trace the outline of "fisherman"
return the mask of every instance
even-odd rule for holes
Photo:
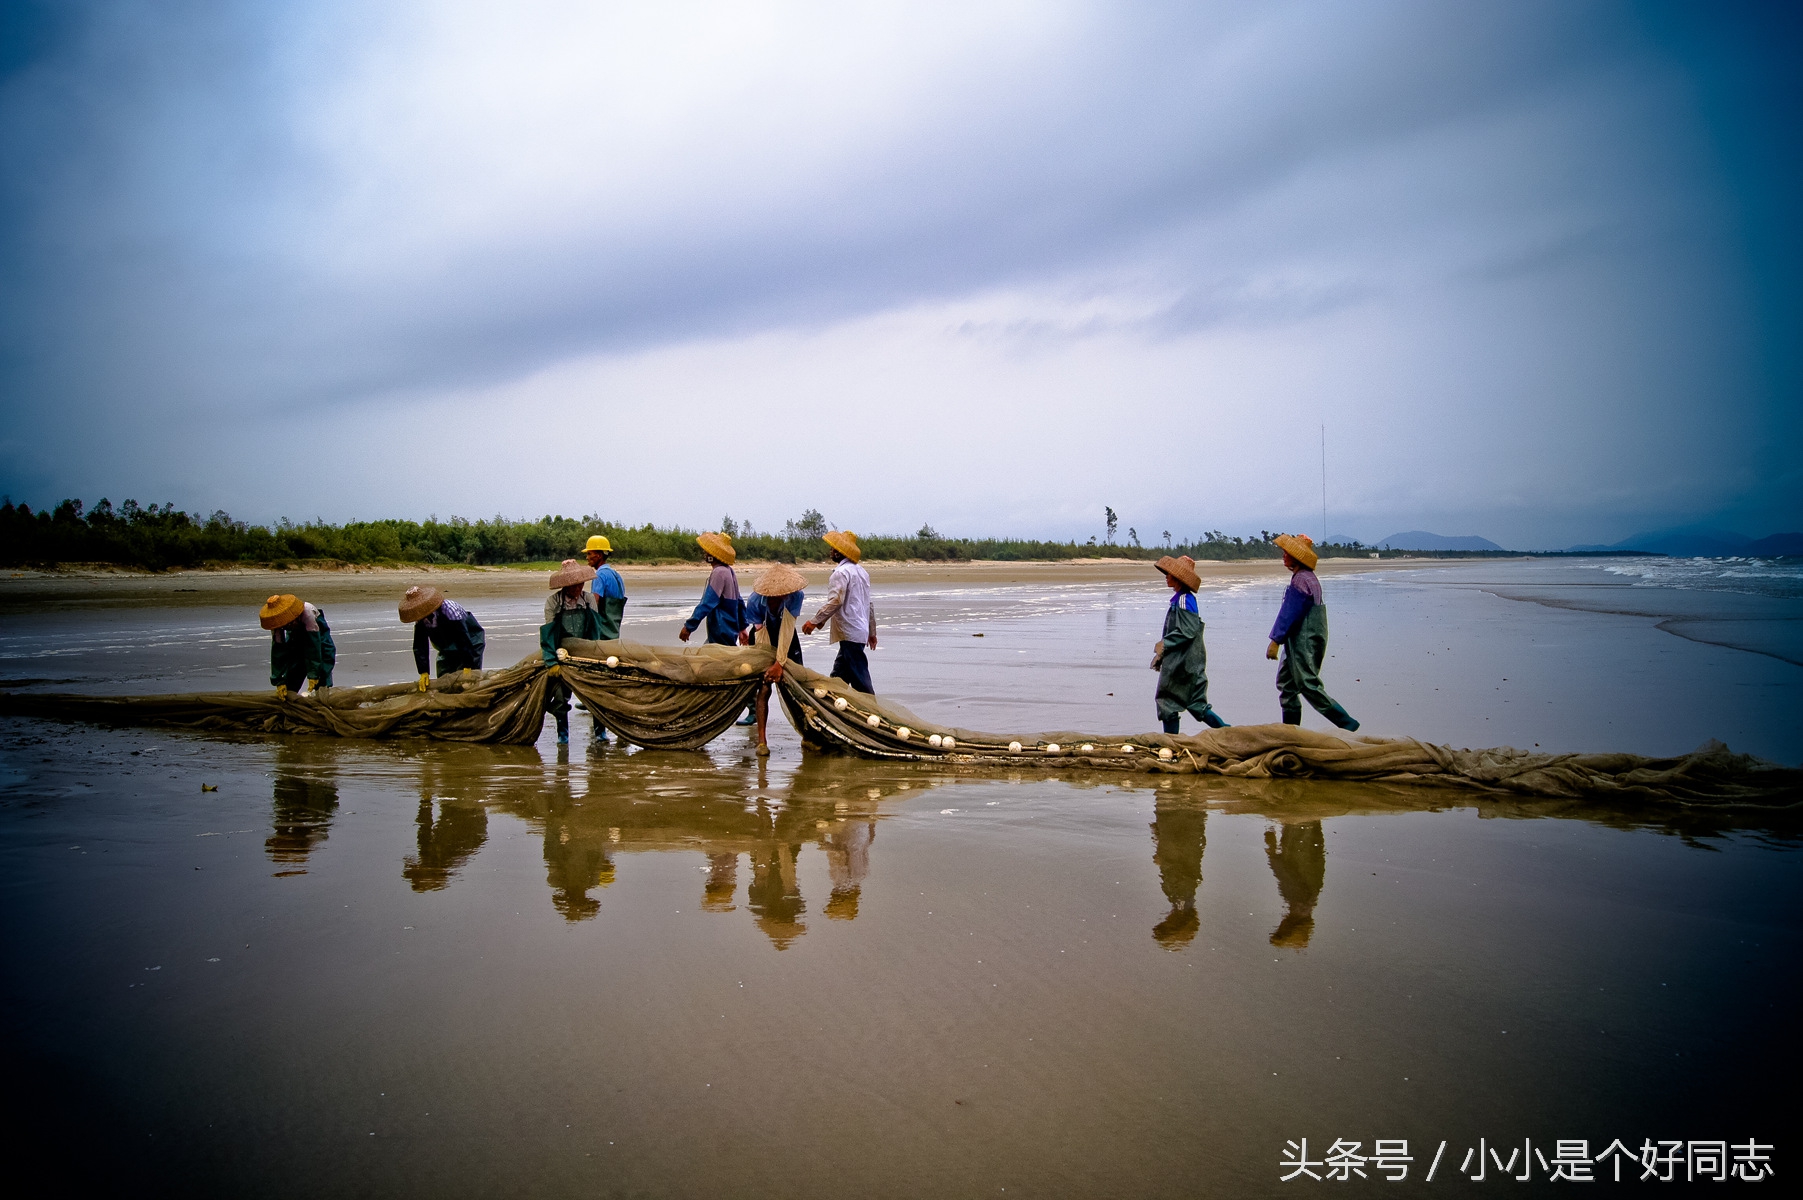
[[[870,578],[860,564],[861,552],[853,531],[829,531],[823,535],[836,565],[830,577],[828,597],[811,619],[802,625],[803,634],[810,634],[830,620],[830,641],[839,645],[831,676],[842,679],[855,690],[874,695],[866,651],[877,649],[876,618],[870,597]]]
[[[480,670],[485,647],[485,632],[475,615],[451,600],[437,586],[416,586],[406,591],[399,605],[400,621],[413,625],[413,655],[418,673],[418,690],[424,693],[428,687],[429,648],[437,649],[436,674],[440,677],[463,669]]]
[[[747,628],[742,641],[761,631],[761,642],[772,647],[778,657],[764,674],[756,699],[757,756],[769,756],[766,733],[769,703],[773,686],[782,679],[784,659],[802,664],[802,654],[795,626],[805,599],[805,578],[793,567],[779,563],[765,570],[753,584],[753,595],[747,606]]]
[[[595,570],[574,559],[567,559],[549,578],[550,591],[544,610],[545,621],[540,630],[541,653],[544,663],[556,664],[558,650],[566,638],[600,640],[601,622],[595,595],[582,586],[595,577]],[[572,691],[561,676],[553,676],[547,687],[544,709],[555,716],[559,746],[569,743],[568,716]]]
[[[1293,574],[1271,632],[1266,657],[1274,661],[1284,654],[1276,676],[1283,724],[1301,725],[1301,699],[1306,698],[1312,706],[1337,727],[1350,732],[1358,730],[1361,724],[1325,692],[1319,673],[1325,660],[1328,637],[1327,615],[1320,583],[1314,571],[1319,558],[1308,535],[1280,534],[1272,540],[1283,550],[1283,564]]]
[[[593,599],[600,619],[600,640],[616,640],[619,636],[626,599],[622,578],[617,570],[606,564],[612,551],[609,539],[600,535],[588,537],[585,549],[588,564],[596,572],[588,587],[588,592]],[[594,739],[599,742],[608,740],[607,730],[598,715],[592,713]],[[583,707],[579,701],[577,707]]]
[[[618,638],[627,599],[620,573],[607,563],[612,552],[610,540],[604,536],[597,535],[588,537],[585,550],[588,565],[596,571],[588,589],[595,600],[601,624],[600,640],[614,640]]]
[[[706,621],[708,643],[731,646],[736,644],[743,619],[743,608],[737,578],[732,565],[736,559],[736,552],[728,535],[716,531],[699,534],[696,540],[704,552],[704,561],[712,568],[702,598],[679,633],[680,640],[687,642],[696,628]]]
[[[1192,558],[1163,556],[1156,563],[1173,593],[1165,616],[1162,638],[1155,646],[1151,666],[1160,672],[1155,697],[1157,714],[1167,734],[1179,733],[1182,713],[1188,712],[1211,728],[1227,728],[1227,723],[1211,708],[1207,697],[1206,652],[1204,644],[1204,622],[1200,619],[1195,592],[1201,584]]]
[[[277,691],[278,699],[286,699],[290,692],[299,694],[303,680],[309,685],[309,695],[316,696],[323,690],[332,686],[332,674],[335,661],[335,644],[322,610],[289,593],[269,596],[259,611],[260,626],[272,632],[270,681]]]

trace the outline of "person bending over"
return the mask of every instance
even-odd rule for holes
[[[436,675],[441,676],[464,669],[481,670],[486,634],[474,614],[446,597],[441,589],[433,586],[414,586],[407,590],[399,604],[400,621],[413,625],[413,654],[418,674],[418,689],[426,692],[429,681],[429,655],[432,648],[437,650]]]
[[[756,699],[757,755],[768,756],[767,733],[768,709],[773,686],[781,680],[785,660],[800,664],[804,660],[794,626],[803,606],[805,579],[797,570],[783,563],[765,569],[753,586],[754,595],[747,606],[747,635],[741,639],[749,641],[752,634],[757,634],[761,643],[772,647],[778,657],[764,674]]]
[[[548,664],[555,664],[563,641],[570,638],[601,640],[600,618],[594,594],[582,586],[594,577],[595,570],[571,558],[549,577],[550,592],[544,609],[545,621],[540,632],[542,660]],[[561,676],[554,676],[548,684],[544,706],[555,717],[559,745],[567,745],[569,740],[568,716],[572,691]]]
[[[272,633],[270,682],[277,690],[278,697],[285,700],[291,692],[298,694],[304,680],[309,686],[309,694],[317,696],[321,691],[332,686],[332,675],[335,662],[335,645],[323,611],[291,594],[269,596],[258,613],[261,626]]]

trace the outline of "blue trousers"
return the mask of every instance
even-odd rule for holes
[[[843,680],[855,690],[867,694],[875,694],[869,671],[865,644],[847,640],[838,643],[838,652],[830,675]]]

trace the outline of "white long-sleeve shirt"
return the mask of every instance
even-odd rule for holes
[[[870,597],[870,580],[866,571],[858,564],[847,559],[839,563],[831,574],[828,597],[811,619],[816,626],[830,623],[830,642],[835,643],[843,641],[866,642],[877,624]]]

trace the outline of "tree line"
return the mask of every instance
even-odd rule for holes
[[[0,505],[0,565],[12,567],[104,562],[151,570],[222,565],[281,567],[404,564],[523,565],[579,557],[586,538],[597,533],[611,540],[616,560],[649,563],[700,562],[694,531],[678,526],[626,526],[595,516],[546,515],[538,519],[448,519],[250,524],[219,510],[205,516],[176,509],[173,504],[143,506],[131,499],[116,507],[104,498],[90,508],[74,498],[38,512],[7,498]],[[1164,530],[1146,546],[1134,528],[1125,544],[1116,541],[1116,515],[1109,508],[1103,541],[944,537],[926,525],[912,535],[859,535],[865,559],[880,561],[1053,561],[1098,557],[1153,560],[1165,553],[1203,559],[1274,559],[1281,555],[1267,530],[1255,538],[1231,536],[1217,529],[1181,540]],[[727,515],[721,523],[744,559],[824,563],[830,556],[822,536],[830,526],[820,511],[811,508],[778,531],[760,531]],[[1320,547],[1324,556],[1373,553],[1355,543]]]

